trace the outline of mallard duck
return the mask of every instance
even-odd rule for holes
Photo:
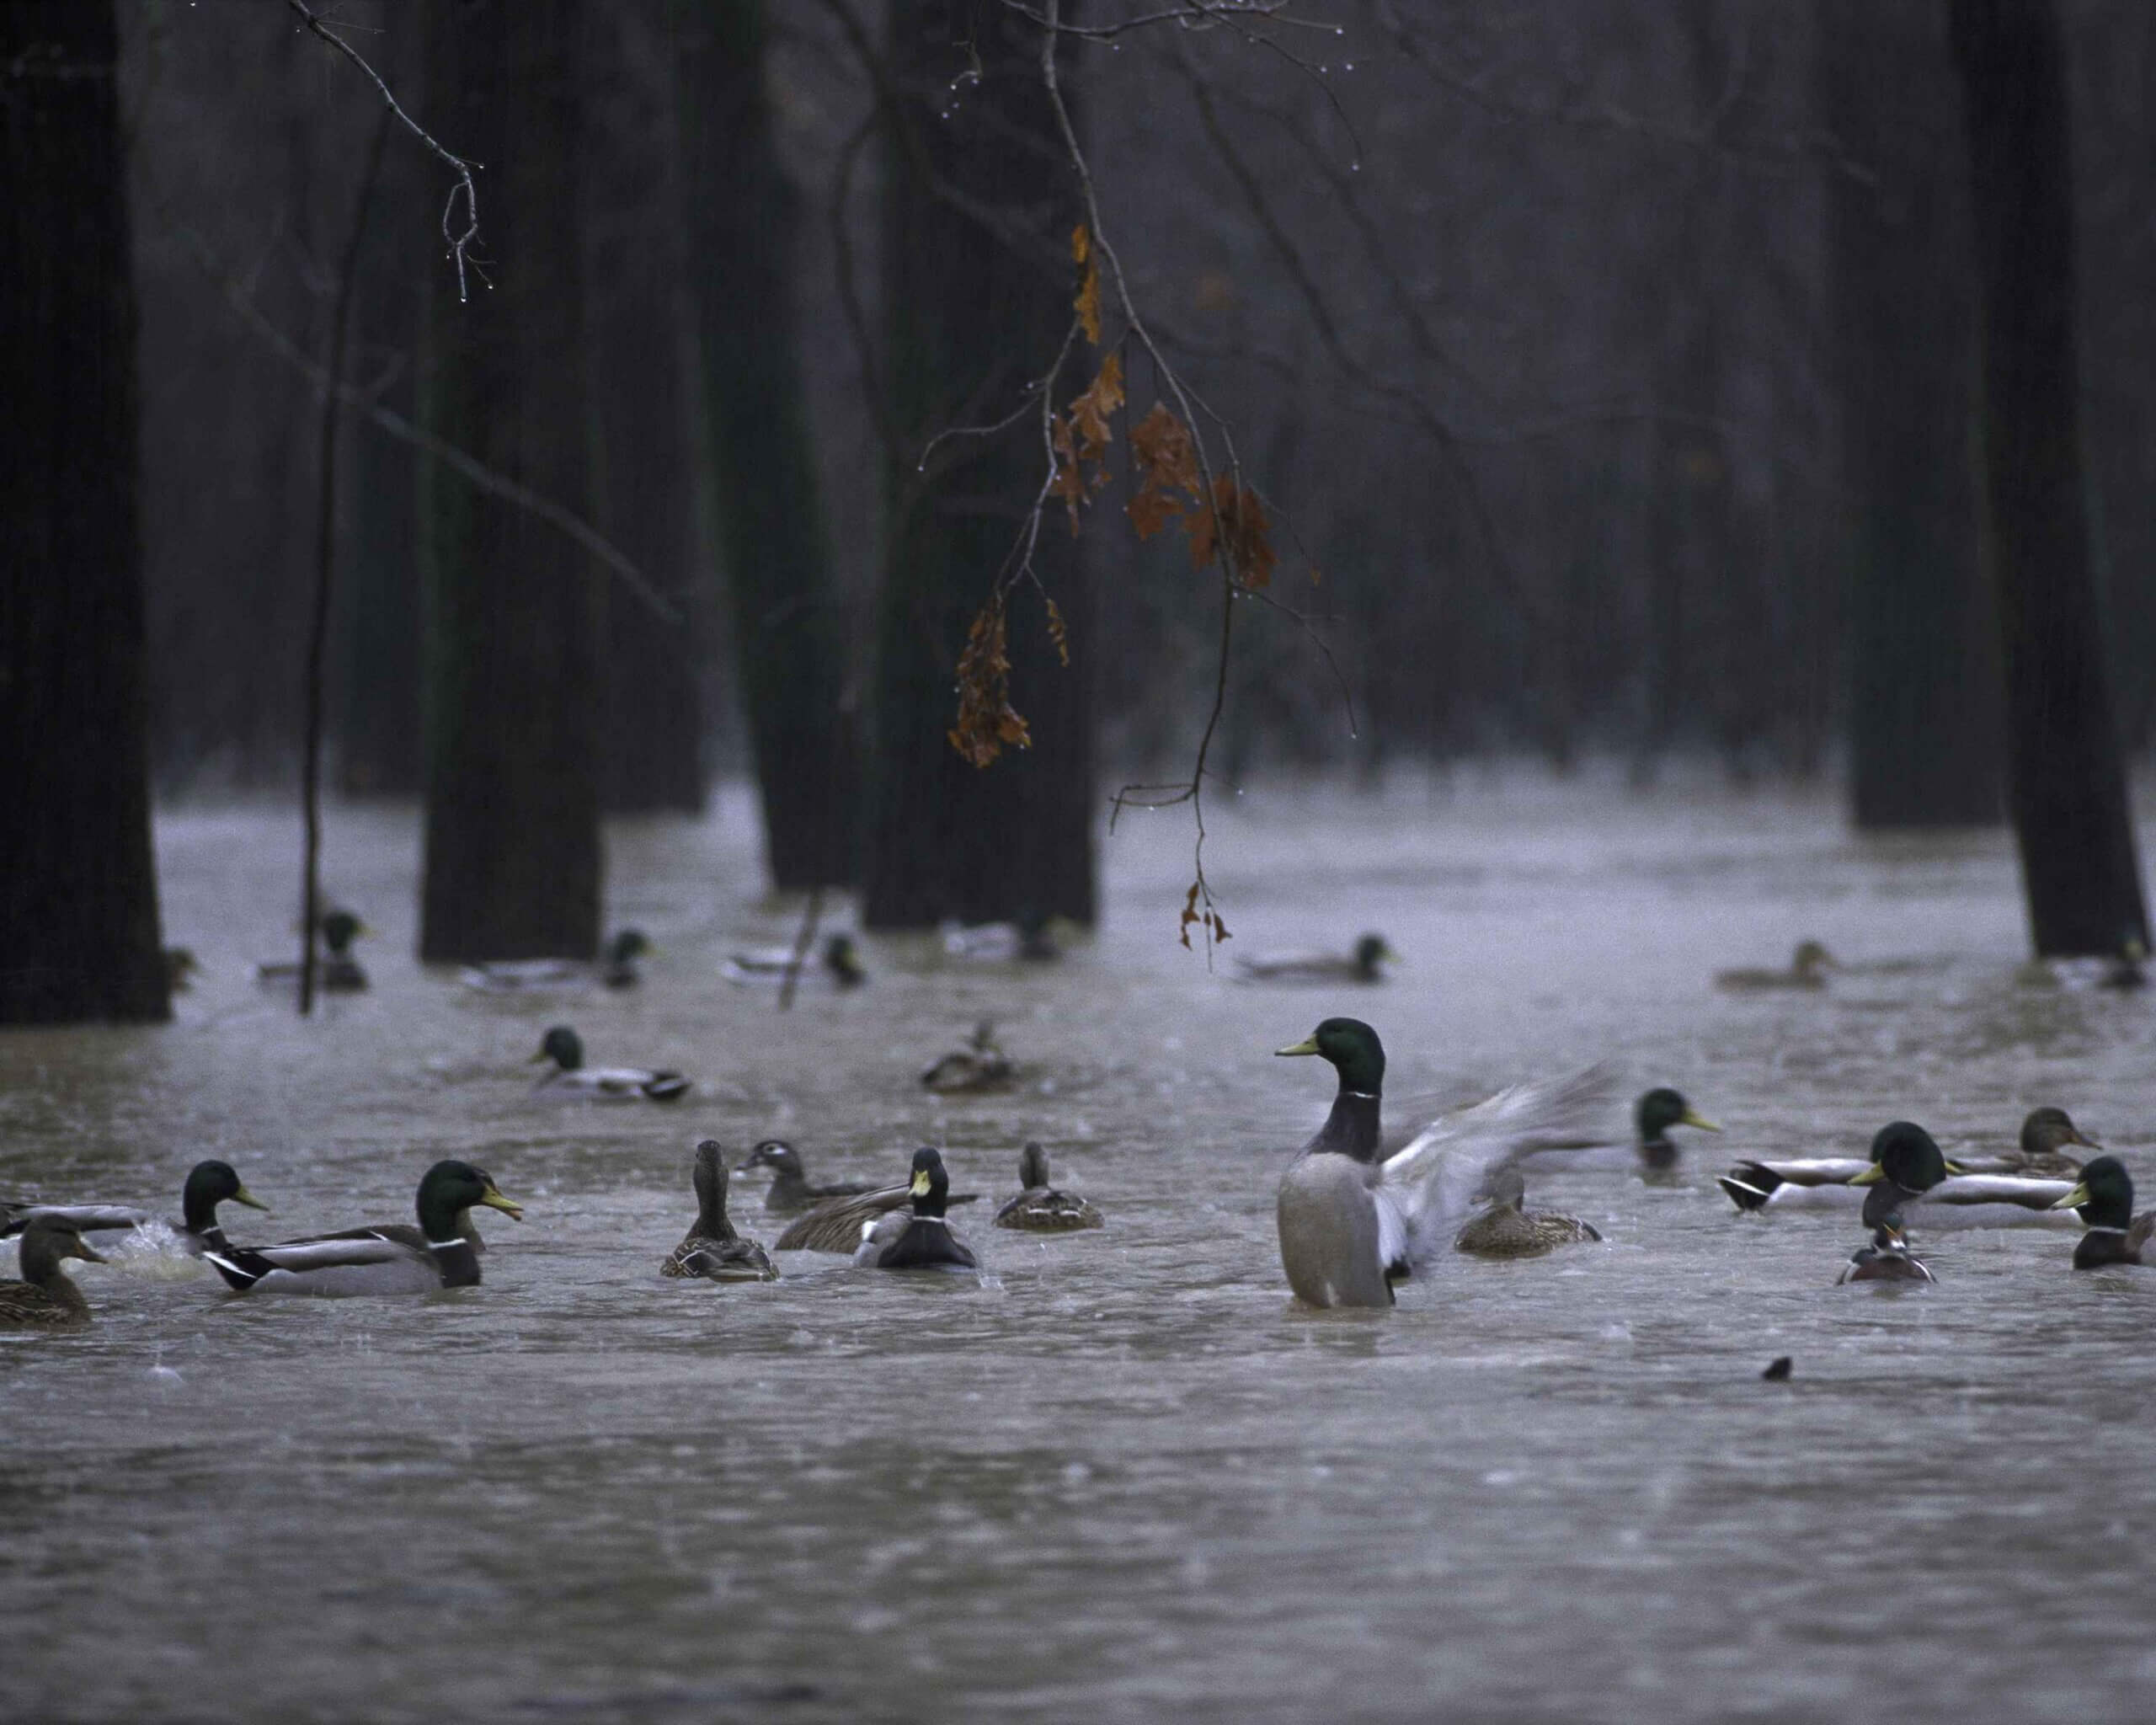
[[[1930,1284],[1937,1279],[1929,1268],[1909,1247],[1898,1212],[1890,1212],[1876,1225],[1870,1243],[1858,1249],[1837,1279],[1836,1286],[1859,1281],[1914,1281]]]
[[[1936,1228],[1977,1228],[2067,1223],[2071,1220],[2054,1214],[2056,1202],[2071,1185],[2067,1179],[1981,1170],[2021,1166],[2018,1160],[1972,1166],[1954,1159],[1944,1162],[1947,1177],[1924,1196],[1926,1226]],[[1741,1211],[1755,1213],[1793,1209],[1849,1208],[1859,1204],[1860,1178],[1876,1164],[1885,1129],[1874,1138],[1870,1160],[1839,1157],[1746,1161],[1735,1165],[1716,1182]]]
[[[161,953],[168,991],[174,993],[189,991],[194,976],[202,974],[202,968],[190,948],[175,946],[163,948]]]
[[[356,913],[336,907],[323,914],[318,922],[325,949],[317,959],[316,985],[323,991],[335,992],[364,991],[368,986],[367,976],[350,950],[355,938],[369,932]],[[263,983],[281,985],[297,982],[302,968],[298,961],[268,961],[257,965],[257,979]]]
[[[794,963],[792,948],[780,947],[738,951],[728,956],[722,969],[727,980],[738,985],[781,984]],[[847,990],[867,981],[868,974],[861,963],[853,938],[848,934],[838,932],[825,937],[815,967],[831,985]],[[801,969],[804,979],[810,972],[806,963]]]
[[[2083,1166],[2079,1160],[2065,1153],[2064,1146],[2101,1149],[2079,1130],[2065,1110],[2047,1105],[2031,1111],[2024,1121],[2018,1137],[2019,1151],[1998,1172],[2050,1178],[2077,1179]],[[1992,1172],[1972,1162],[1970,1172]]]
[[[19,1254],[22,1280],[0,1281],[0,1327],[77,1327],[91,1322],[91,1311],[85,1296],[61,1267],[63,1260],[71,1257],[95,1263],[106,1261],[83,1240],[80,1230],[65,1216],[48,1214],[34,1217],[23,1230]]]
[[[2079,1182],[2057,1202],[2057,1209],[2075,1210],[2087,1230],[2075,1248],[2072,1264],[2077,1269],[2145,1263],[2144,1252],[2156,1229],[2156,1210],[2136,1217],[2132,1215],[2134,1188],[2130,1174],[2118,1158],[2106,1154],[2092,1159],[2080,1171]]]
[[[548,1029],[531,1063],[552,1061],[553,1069],[542,1077],[536,1087],[560,1089],[610,1100],[632,1100],[640,1097],[659,1102],[677,1101],[692,1088],[689,1081],[677,1071],[629,1068],[585,1068],[581,1039],[570,1026],[557,1026]]]
[[[481,1278],[476,1231],[470,1228],[467,1212],[475,1205],[496,1209],[520,1222],[522,1208],[502,1194],[488,1174],[459,1160],[443,1160],[430,1167],[418,1185],[415,1204],[419,1225],[387,1224],[259,1247],[212,1249],[204,1254],[236,1293],[286,1292],[320,1295],[412,1293],[479,1284]]]
[[[948,921],[938,927],[944,950],[948,956],[966,960],[1052,962],[1061,956],[1045,916],[1032,907],[1022,910],[1013,921],[970,924]]]
[[[1825,972],[1838,966],[1826,948],[1817,940],[1806,939],[1796,946],[1790,967],[1785,970],[1741,968],[1718,971],[1714,978],[1716,987],[1727,991],[1743,991],[1781,989],[1822,989],[1826,985]]]
[[[1560,1082],[1519,1084],[1476,1106],[1439,1118],[1396,1153],[1380,1161],[1380,1105],[1385,1055],[1376,1032],[1360,1020],[1328,1017],[1305,1041],[1276,1050],[1280,1056],[1318,1055],[1334,1065],[1340,1083],[1329,1117],[1280,1179],[1277,1210],[1281,1258],[1289,1283],[1298,1297],[1314,1306],[1384,1306],[1394,1302],[1393,1284],[1429,1259],[1500,1167],[1534,1151],[1588,1146],[1581,1131],[1606,1089],[1602,1073],[1593,1071]]]
[[[939,1057],[920,1074],[920,1082],[937,1093],[964,1093],[985,1092],[1006,1087],[1016,1078],[1016,1065],[996,1044],[992,1020],[979,1020],[967,1044]]]
[[[881,1217],[908,1205],[914,1195],[910,1183],[883,1187],[829,1199],[793,1220],[780,1235],[772,1249],[781,1251],[800,1250],[853,1254],[861,1244],[867,1230]],[[979,1194],[949,1194],[946,1184],[944,1202],[950,1206],[976,1202]]]
[[[852,1259],[855,1266],[889,1270],[914,1269],[964,1272],[979,1268],[974,1253],[950,1226],[946,1218],[950,1183],[939,1151],[925,1146],[915,1152],[909,1186],[910,1211],[890,1211],[866,1226]]]
[[[760,1244],[737,1233],[727,1213],[728,1175],[720,1144],[715,1140],[705,1140],[697,1146],[692,1179],[699,1205],[697,1220],[680,1243],[663,1262],[660,1274],[668,1278],[696,1278],[718,1281],[776,1280],[779,1274]]]
[[[1668,1136],[1672,1127],[1684,1126],[1718,1133],[1721,1127],[1696,1112],[1680,1092],[1668,1087],[1652,1088],[1639,1097],[1635,1112],[1639,1162],[1645,1170],[1662,1173],[1675,1168],[1678,1156],[1678,1146]]]
[[[1382,935],[1372,932],[1361,935],[1348,954],[1294,951],[1273,954],[1238,953],[1231,958],[1232,974],[1242,980],[1304,983],[1331,982],[1374,984],[1385,980],[1385,965],[1400,961]]]
[[[1456,1251],[1474,1255],[1512,1258],[1541,1255],[1561,1245],[1601,1241],[1603,1236],[1590,1224],[1570,1216],[1524,1210],[1524,1179],[1518,1164],[1507,1163],[1492,1172],[1487,1190],[1488,1207],[1462,1227],[1454,1240]]]
[[[1022,1191],[1002,1206],[993,1219],[995,1226],[1031,1231],[1069,1231],[1102,1227],[1105,1220],[1098,1209],[1086,1199],[1052,1189],[1048,1155],[1038,1142],[1027,1142],[1018,1160]]]
[[[157,1226],[168,1226],[181,1251],[195,1256],[211,1247],[222,1248],[226,1241],[216,1216],[216,1205],[228,1200],[266,1211],[269,1207],[248,1192],[230,1165],[214,1160],[200,1162],[190,1172],[183,1187],[182,1220],[172,1225],[147,1210],[109,1204],[0,1204],[0,1238],[19,1232],[39,1217],[58,1218],[85,1234],[125,1232]]]
[[[464,985],[486,992],[514,992],[588,986],[597,982],[614,990],[636,986],[641,980],[637,961],[655,949],[641,930],[627,927],[612,937],[597,961],[565,958],[492,961],[464,967],[458,975]]]
[[[773,1173],[763,1204],[768,1213],[789,1214],[830,1199],[862,1194],[878,1188],[858,1182],[809,1183],[799,1153],[783,1141],[770,1139],[758,1143],[741,1165],[742,1172],[768,1167]]]

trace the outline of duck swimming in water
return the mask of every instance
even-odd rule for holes
[[[1385,980],[1385,966],[1399,961],[1383,936],[1372,932],[1361,936],[1347,954],[1306,952],[1237,953],[1230,960],[1234,975],[1243,980],[1296,983],[1339,982],[1374,985]]]
[[[1021,1154],[1018,1170],[1022,1190],[999,1210],[994,1219],[995,1226],[1035,1232],[1063,1232],[1102,1227],[1105,1220],[1098,1209],[1083,1198],[1052,1188],[1049,1158],[1040,1144],[1028,1141]]]
[[[803,979],[818,973],[838,989],[851,989],[869,980],[851,934],[835,932],[825,938],[818,959],[800,966]],[[740,950],[730,954],[721,969],[727,980],[738,985],[766,984],[780,985],[793,965],[793,952],[789,947]]]
[[[737,1233],[727,1212],[728,1175],[720,1144],[715,1140],[705,1140],[697,1146],[691,1180],[700,1204],[696,1221],[678,1247],[663,1262],[659,1274],[668,1278],[692,1278],[719,1281],[776,1280],[779,1274],[760,1244]]]
[[[1510,1258],[1542,1255],[1560,1245],[1602,1241],[1603,1236],[1591,1225],[1573,1217],[1524,1210],[1524,1178],[1516,1163],[1499,1167],[1490,1178],[1487,1208],[1462,1227],[1454,1240],[1454,1250],[1472,1255]]]
[[[325,949],[317,960],[316,986],[330,992],[362,992],[369,986],[366,973],[350,952],[354,941],[367,931],[356,914],[340,907],[323,914],[318,923]],[[302,966],[295,961],[270,961],[257,964],[257,980],[267,984],[296,983]]]
[[[945,1094],[980,1092],[1004,1088],[1013,1081],[1017,1073],[1014,1064],[996,1043],[992,1020],[980,1019],[967,1044],[939,1057],[921,1073],[920,1082],[932,1091]]]
[[[0,1281],[0,1328],[77,1328],[91,1322],[91,1311],[85,1296],[61,1266],[68,1257],[97,1263],[106,1261],[83,1241],[80,1230],[63,1215],[47,1214],[33,1218],[23,1230],[19,1254],[22,1279]]]
[[[974,1252],[951,1228],[945,1216],[949,1199],[947,1174],[937,1150],[926,1146],[915,1152],[908,1188],[911,1207],[906,1211],[892,1210],[868,1226],[853,1257],[854,1266],[889,1270],[913,1269],[966,1271],[979,1268]]]
[[[2072,1183],[2063,1178],[2036,1176],[2022,1156],[1967,1164],[1954,1159],[1945,1162],[1947,1177],[1925,1195],[1925,1226],[1938,1228],[2000,1227],[2063,1223],[2069,1220],[2056,1214],[2056,1204]],[[1758,1213],[1796,1209],[1844,1208],[1858,1204],[1859,1179],[1876,1161],[1883,1133],[1875,1136],[1870,1158],[1833,1157],[1757,1160],[1738,1162],[1716,1182],[1741,1212]],[[2038,1116],[2066,1119],[2060,1109],[2039,1109],[2023,1124],[2023,1145],[2051,1140],[2057,1128]]]
[[[1928,1267],[1910,1250],[1897,1211],[1889,1210],[1875,1226],[1870,1244],[1859,1248],[1837,1279],[1836,1286],[1861,1281],[1894,1281],[1931,1283],[1936,1279]]]
[[[638,961],[654,950],[646,934],[635,927],[624,927],[612,937],[599,960],[553,958],[494,961],[467,966],[459,974],[464,985],[487,992],[515,992],[589,986],[595,982],[616,990],[638,986],[642,978]]]
[[[556,1026],[547,1031],[539,1050],[531,1062],[552,1061],[553,1069],[541,1078],[536,1088],[560,1090],[611,1100],[634,1100],[640,1097],[661,1102],[677,1101],[691,1089],[690,1081],[675,1071],[630,1068],[588,1068],[584,1065],[584,1050],[580,1038],[570,1026]]]
[[[1664,1086],[1647,1091],[1639,1097],[1635,1111],[1638,1156],[1641,1169],[1657,1173],[1671,1172],[1677,1165],[1680,1148],[1668,1135],[1673,1128],[1682,1126],[1719,1133],[1721,1127],[1697,1113],[1678,1091]]]
[[[2081,1169],[2079,1183],[2058,1201],[2057,1209],[2076,1210],[2087,1230],[2073,1252],[2073,1265],[2077,1269],[2144,1264],[2156,1260],[2148,1254],[2149,1242],[2156,1231],[2156,1210],[2136,1217],[2132,1215],[2134,1188],[2131,1176],[2119,1158],[2107,1154],[2093,1159]]]
[[[1872,1165],[1849,1183],[1866,1189],[1862,1216],[1865,1225],[1875,1231],[1870,1247],[1860,1249],[1836,1284],[1854,1280],[1935,1280],[1928,1268],[1908,1249],[1900,1219],[1903,1204],[1923,1198],[1947,1178],[1949,1165],[1929,1134],[1914,1123],[1896,1120],[1875,1135]]]
[[[0,1238],[18,1233],[39,1217],[57,1217],[84,1235],[114,1234],[163,1226],[169,1226],[181,1250],[196,1257],[210,1247],[221,1248],[227,1244],[216,1213],[218,1204],[229,1200],[265,1212],[269,1207],[247,1191],[229,1164],[211,1159],[197,1164],[190,1172],[183,1188],[182,1220],[169,1225],[152,1212],[131,1206],[107,1204],[54,1204],[13,1203],[0,1204]]]
[[[255,1247],[237,1247],[204,1253],[236,1294],[286,1292],[325,1295],[429,1292],[440,1288],[476,1285],[481,1281],[478,1236],[468,1223],[468,1211],[478,1205],[499,1210],[520,1222],[522,1208],[503,1195],[486,1172],[457,1160],[443,1160],[431,1166],[419,1184],[414,1204],[419,1225],[384,1224]]]
[[[1807,938],[1795,947],[1790,967],[1785,970],[1742,968],[1721,970],[1714,978],[1716,987],[1730,991],[1753,991],[1794,989],[1815,990],[1826,987],[1826,971],[1838,967],[1822,943]]]
[[[1381,1158],[1380,1108],[1385,1055],[1376,1031],[1360,1020],[1328,1017],[1305,1041],[1276,1050],[1280,1055],[1323,1057],[1338,1074],[1338,1089],[1326,1122],[1303,1148],[1280,1180],[1276,1208],[1282,1265],[1296,1297],[1312,1306],[1383,1307],[1394,1303],[1394,1284],[1430,1260],[1502,1167],[1537,1150],[1588,1148],[1595,1140],[1582,1135],[1607,1087],[1598,1071],[1554,1082],[1518,1084],[1476,1106],[1440,1117],[1395,1155]]]

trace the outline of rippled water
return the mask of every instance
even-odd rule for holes
[[[159,828],[167,927],[209,970],[169,1029],[0,1037],[0,1185],[62,1198],[164,1199],[198,1157],[227,1156],[277,1215],[233,1216],[242,1239],[402,1217],[429,1162],[465,1155],[529,1206],[523,1228],[488,1214],[485,1286],[424,1300],[233,1300],[195,1266],[81,1267],[99,1322],[83,1336],[0,1338],[3,1710],[51,1718],[1251,1718],[2143,1717],[2156,1672],[2154,1272],[2069,1273],[2070,1231],[1924,1235],[1940,1285],[1910,1295],[1831,1285],[1859,1231],[1847,1216],[1734,1217],[1709,1175],[1735,1154],[1851,1152],[1897,1114],[1969,1146],[2003,1144],[2028,1106],[2057,1101],[2137,1165],[2147,1159],[2149,1001],[2021,984],[2018,887],[2004,838],[1860,843],[1825,802],[1650,798],[1517,784],[1380,801],[1279,792],[1221,814],[1210,857],[1229,922],[1251,948],[1386,932],[1407,963],[1379,990],[1251,989],[1212,975],[1171,943],[1187,862],[1185,829],[1164,814],[1109,842],[1107,927],[1053,969],[948,964],[925,942],[869,942],[873,985],[846,997],[810,989],[787,1017],[717,975],[735,940],[781,938],[738,798],[710,822],[616,831],[611,911],[661,944],[642,991],[557,1001],[477,996],[410,959],[417,826],[403,814],[334,814],[330,883],[368,916],[375,990],[302,1025],[252,983],[250,962],[287,946],[292,821],[263,810],[173,814]],[[1453,1094],[1608,1058],[1631,1090],[1673,1081],[1730,1130],[1695,1144],[1676,1188],[1610,1172],[1536,1178],[1532,1199],[1592,1219],[1609,1242],[1524,1263],[1446,1263],[1385,1315],[1306,1313],[1288,1303],[1272,1236],[1274,1181],[1329,1099],[1330,1073],[1267,1054],[1339,1010],[1369,1017],[1390,1051],[1390,1095]],[[655,1275],[690,1219],[690,1146],[788,1135],[819,1174],[895,1178],[915,1141],[943,1142],[959,1188],[1001,1194],[1027,1135],[1110,1217],[1104,1233],[1036,1242],[963,1215],[990,1272],[982,1286],[792,1259],[780,1284],[712,1289]],[[594,1059],[680,1065],[699,1086],[681,1107],[581,1105],[531,1091],[524,1058],[557,1018],[578,1025]],[[987,1013],[1027,1076],[1011,1096],[933,1100],[913,1074]],[[1780,960],[1801,936],[1870,963],[1820,996],[1717,996],[1715,967]]]

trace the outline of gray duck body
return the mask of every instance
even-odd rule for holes
[[[1394,1304],[1393,1279],[1405,1273],[1405,1263],[1386,1263],[1377,1190],[1380,1182],[1380,1096],[1342,1088],[1327,1118],[1283,1174],[1277,1193],[1276,1214],[1283,1268],[1295,1296],[1315,1306],[1384,1307]]]

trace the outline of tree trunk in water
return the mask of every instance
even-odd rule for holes
[[[1081,214],[1038,71],[1036,28],[1013,13],[980,13],[954,0],[893,0],[889,40],[901,109],[886,200],[883,297],[889,316],[889,390],[901,443],[893,467],[884,585],[879,606],[865,919],[871,927],[904,927],[1036,912],[1091,922],[1096,911],[1090,607],[1067,527],[1053,514],[1043,524],[1037,563],[1070,628],[1071,665],[1060,665],[1040,603],[1027,588],[1013,593],[1008,621],[1012,702],[1030,723],[1032,744],[980,770],[963,761],[946,738],[956,714],[955,670],[972,619],[989,595],[1043,478],[1044,454],[1033,425],[941,445],[925,476],[916,464],[937,432],[1005,419],[1056,353],[1070,322],[1075,277],[1069,238]],[[1075,393],[1099,355],[1085,350],[1062,387]],[[996,212],[997,233],[953,204]],[[979,53],[979,78],[969,77],[968,38]]]
[[[1954,135],[1953,94],[1936,16],[1927,10],[1838,0],[1820,19],[1820,108],[1833,134],[1855,158],[1877,166],[1876,184],[1837,177],[1830,191],[1829,265],[1841,407],[1850,650],[1848,718],[1852,814],[1860,829],[1882,830],[1985,825],[2001,818],[2002,772],[1996,634],[1980,566],[1969,437],[1973,310],[1956,275],[1941,275],[1940,259],[1965,254],[1968,242],[1964,156]]]
[[[783,889],[851,882],[857,877],[857,758],[852,723],[841,708],[841,635],[798,352],[790,264],[796,202],[779,167],[763,80],[766,29],[762,0],[683,0],[676,69],[684,234],[700,354],[721,558],[734,619],[737,676],[765,815],[767,863],[774,884]]]
[[[428,590],[428,788],[421,957],[431,962],[591,953],[599,948],[601,862],[594,756],[600,573],[553,526],[476,491],[437,462],[424,464],[420,494],[424,579]],[[473,277],[469,302],[459,303],[455,268],[436,269],[427,302],[421,409],[424,427],[541,496],[583,514],[587,460],[576,172],[579,115],[575,77],[584,23],[581,0],[440,0],[427,15],[430,129],[478,163],[486,284]]]
[[[339,482],[347,496],[335,642],[339,662],[335,734],[339,790],[345,797],[414,798],[425,785],[422,678],[423,597],[418,559],[419,458],[412,446],[354,413],[348,475]],[[382,404],[409,419],[416,413],[414,375],[424,300],[443,260],[439,219],[444,187],[441,164],[402,130],[388,144],[361,254],[354,310],[352,380],[366,385],[395,366]],[[408,105],[424,76],[419,45],[408,29],[389,33],[369,56]]]
[[[694,494],[679,323],[681,259],[673,164],[672,77],[663,41],[651,26],[657,4],[616,4],[595,11],[584,87],[592,93],[584,155],[584,265],[593,422],[595,525],[678,605],[681,621],[667,619],[617,583],[607,588],[600,771],[601,804],[610,813],[700,812],[705,799],[696,622],[706,599],[694,535]]]
[[[2005,677],[2009,792],[2036,949],[2041,956],[2116,952],[2128,938],[2147,943],[2148,931],[2122,760],[2111,713],[2088,524],[2078,419],[2072,193],[2064,46],[2057,14],[2047,0],[1952,0],[1950,26],[1961,81],[1974,205],[1980,313],[1980,411],[1988,553],[1994,575]]]
[[[0,1025],[168,1017],[150,830],[143,581],[138,533],[136,326],[115,79],[117,36],[110,0],[28,0],[0,8],[0,393],[15,420],[9,455],[0,464],[0,735],[12,768],[0,883]]]

